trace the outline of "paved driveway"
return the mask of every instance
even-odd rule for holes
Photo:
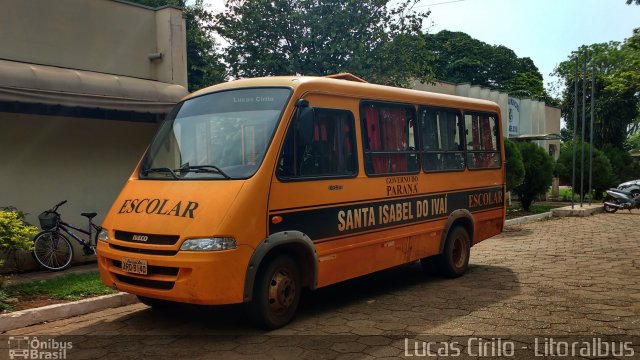
[[[418,356],[429,346],[429,356],[440,350],[459,348],[462,358],[486,355],[511,355],[509,348],[515,346],[515,358],[534,358],[534,351],[565,351],[554,342],[564,338],[568,341],[584,340],[598,346],[596,341],[627,347],[623,354],[640,358],[640,218],[640,214],[623,212],[616,214],[601,214],[586,218],[566,218],[508,227],[502,235],[488,240],[473,248],[469,273],[462,278],[451,280],[423,276],[416,264],[376,274],[304,295],[299,316],[288,327],[267,333],[255,329],[245,319],[241,306],[207,309],[185,307],[163,312],[138,304],[12,331],[4,335],[24,335],[72,341],[73,347],[67,354],[68,359],[95,358],[296,358],[319,359],[330,358],[351,359]],[[7,354],[0,348],[0,358]]]

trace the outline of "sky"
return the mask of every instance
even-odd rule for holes
[[[415,6],[415,10],[432,10],[429,19],[433,24],[428,29],[429,34],[443,30],[462,31],[479,40],[494,45],[503,45],[511,49],[520,57],[530,57],[539,69],[544,78],[545,86],[549,88],[548,83],[557,80],[550,76],[556,65],[567,59],[570,53],[581,45],[612,41],[621,41],[631,36],[633,28],[640,27],[640,5],[626,5],[626,0],[422,0]],[[224,7],[224,0],[205,0],[214,12],[222,11]]]

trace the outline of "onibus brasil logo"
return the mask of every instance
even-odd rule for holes
[[[73,346],[72,342],[68,341],[61,341],[51,338],[44,340],[38,339],[37,337],[21,336],[10,336],[8,340],[9,355],[9,359],[62,359],[66,359],[68,350],[71,350]]]

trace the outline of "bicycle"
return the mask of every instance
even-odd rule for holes
[[[69,267],[73,259],[74,252],[72,244],[64,233],[74,238],[82,247],[85,255],[96,255],[96,250],[97,238],[102,228],[91,221],[98,214],[94,212],[88,213],[81,213],[82,216],[87,217],[89,224],[88,230],[81,229],[66,222],[62,221],[61,216],[58,212],[57,209],[68,201],[64,200],[56,205],[51,209],[45,211],[39,215],[40,226],[44,230],[35,236],[33,254],[37,263],[43,267],[51,271],[60,271]],[[88,240],[84,240],[72,232],[71,229],[82,233],[88,236]]]

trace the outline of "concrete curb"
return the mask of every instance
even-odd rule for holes
[[[574,206],[573,210],[570,206],[561,207],[561,208],[552,209],[552,213],[554,217],[562,217],[566,216],[581,217],[591,216],[591,215],[604,212],[604,206],[600,203],[598,204],[587,205],[580,207]]]
[[[552,217],[552,213],[550,212],[547,212],[543,213],[532,215],[516,218],[508,220],[505,221],[505,225],[511,225],[524,224],[542,220],[547,219]]]
[[[114,294],[107,295],[66,303],[49,305],[47,306],[19,311],[0,315],[0,332],[25,327],[44,322],[58,320],[89,313],[100,310],[133,304],[138,302],[136,295],[121,292]]]

